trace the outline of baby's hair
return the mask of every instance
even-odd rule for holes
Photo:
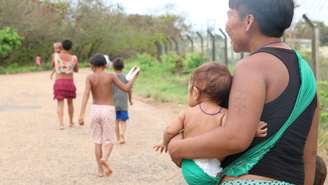
[[[114,70],[116,70],[120,71],[124,69],[124,63],[122,58],[116,58],[115,60],[114,58],[113,65]]]
[[[218,63],[213,62],[209,62],[200,66],[193,71],[190,81],[191,86],[199,89],[201,96],[208,98],[212,101],[216,102],[222,106],[227,107],[227,102],[229,97],[232,81],[232,77],[229,71],[226,66]]]
[[[107,63],[105,56],[102,54],[95,54],[90,60],[90,62],[93,66],[98,67],[105,67]]]
[[[53,44],[54,49],[55,48],[60,47],[58,48],[62,48],[62,43],[60,42],[56,42],[54,43]]]

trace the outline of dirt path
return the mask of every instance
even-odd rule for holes
[[[127,137],[127,144],[123,146],[115,145],[110,161],[115,173],[109,178],[95,178],[96,166],[93,151],[93,145],[88,133],[89,125],[82,127],[76,127],[62,131],[57,130],[56,105],[52,98],[52,83],[49,79],[49,73],[42,73],[11,75],[0,75],[0,128],[0,185],[100,185],[104,184],[121,185],[165,185],[169,184],[174,185],[184,184],[178,169],[170,161],[167,155],[160,155],[152,151],[152,146],[160,140],[162,131],[168,121],[178,114],[181,107],[170,104],[163,104],[145,103],[145,101],[135,100],[135,105],[130,109],[131,119],[128,126]],[[76,76],[76,84],[78,88],[78,97],[75,103],[76,110],[75,121],[80,107],[82,91],[87,70],[84,70]]]

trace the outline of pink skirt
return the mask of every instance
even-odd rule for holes
[[[69,99],[73,99],[76,98],[76,87],[74,83],[73,79],[57,79],[55,82],[53,89],[54,95],[54,99],[59,100]]]

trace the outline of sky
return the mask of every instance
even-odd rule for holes
[[[127,13],[136,14],[148,14],[157,15],[169,12],[184,16],[187,22],[196,30],[206,30],[207,26],[213,27],[216,29],[220,28],[224,28],[225,22],[227,17],[226,13],[228,9],[228,0],[106,0],[110,3],[117,3],[123,6]],[[296,0],[296,3],[300,6],[296,9],[295,16],[295,20],[301,19],[302,14],[306,13],[310,19],[325,21],[328,25],[328,19],[324,19],[328,16],[328,0]]]

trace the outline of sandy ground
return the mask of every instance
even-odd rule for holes
[[[184,183],[178,168],[176,168],[167,155],[161,155],[154,152],[151,147],[160,141],[162,132],[167,122],[177,115],[181,107],[173,104],[155,104],[139,99],[134,100],[135,105],[129,109],[131,118],[128,124],[127,139],[127,145],[115,145],[110,161],[114,171],[113,175],[108,178],[96,178],[96,164],[94,158],[94,149],[89,133],[89,124],[83,127],[76,126],[71,129],[67,128],[63,131],[57,130],[56,103],[52,99],[52,82],[49,78],[49,73],[40,73],[13,75],[0,75],[0,82],[1,86],[0,97],[0,185],[101,185],[105,184],[120,185],[180,185]],[[78,97],[75,103],[76,112],[75,117],[76,123],[80,106],[82,91],[84,87],[84,80],[89,71],[85,69],[75,77],[78,90]]]

